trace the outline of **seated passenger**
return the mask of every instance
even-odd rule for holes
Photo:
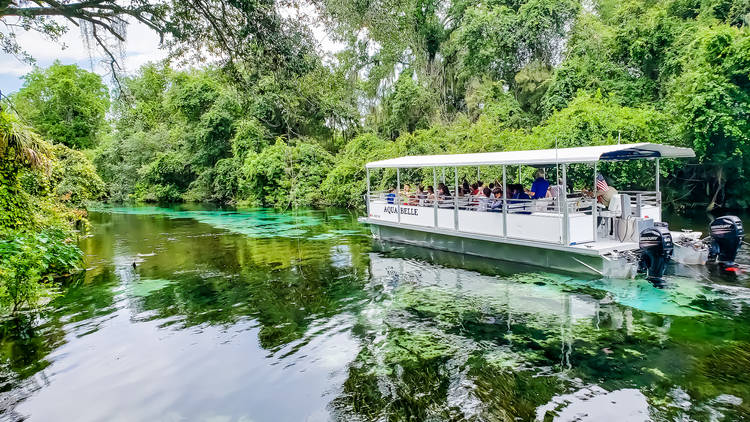
[[[477,207],[477,211],[487,211],[488,209],[490,199],[491,191],[488,187],[484,187],[481,191],[479,195],[478,194],[479,202]]]
[[[493,197],[490,203],[488,211],[495,212],[501,212],[503,207],[503,200],[502,189],[496,186],[492,192]]]
[[[417,200],[415,195],[411,191],[411,187],[408,183],[404,185],[402,200],[403,198],[403,205],[412,205],[412,206],[417,204]]]
[[[513,184],[508,186],[510,191],[510,199],[507,204],[515,204],[508,207],[510,213],[511,212],[529,214],[527,210],[529,204],[528,201],[523,201],[531,199],[525,191],[521,184]]]
[[[563,190],[563,186],[562,179],[558,179],[558,181],[556,185],[552,186],[550,186],[549,190],[551,198],[556,198],[562,196]]]
[[[538,170],[536,173],[536,178],[532,185],[531,190],[532,195],[530,199],[541,199],[547,197],[548,190],[550,185],[548,181],[544,178],[544,174],[542,170]]]
[[[443,184],[439,190],[438,194],[439,206],[445,208],[449,208],[453,207],[451,192],[445,184]]]
[[[610,204],[613,197],[619,193],[614,187],[608,185],[602,174],[598,172],[597,176],[596,187],[596,195],[597,201],[609,209]]]
[[[471,195],[475,196],[478,195],[479,191],[479,187],[477,183],[475,183],[471,185]]]
[[[514,184],[513,187],[513,194],[512,198],[515,199],[523,199],[527,200],[532,198],[526,193],[526,192],[522,184]],[[522,202],[520,201],[515,201],[518,202]]]
[[[422,185],[420,184],[418,185],[417,186],[417,194],[416,192],[417,205],[422,206],[424,206],[427,195]]]
[[[432,205],[436,199],[436,198],[433,186],[428,186],[427,188],[427,192],[426,196],[425,205]]]
[[[395,188],[391,188],[385,196],[388,204],[395,204],[396,192],[395,194],[396,189]]]

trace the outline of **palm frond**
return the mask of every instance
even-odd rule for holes
[[[7,112],[0,112],[0,157],[12,158],[22,160],[27,166],[38,168],[46,168],[49,164],[49,144],[43,140],[41,136],[34,131],[31,127],[26,125],[19,121],[17,117]]]

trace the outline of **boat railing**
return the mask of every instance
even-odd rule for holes
[[[620,191],[619,194],[626,194],[629,196],[632,215],[639,217],[645,216],[649,212],[653,213],[656,210],[661,210],[661,192],[657,191]]]
[[[595,202],[592,198],[581,196],[536,199],[508,199],[471,196],[439,196],[434,200],[418,193],[400,194],[389,191],[371,191],[368,196],[368,212],[371,218],[399,224],[423,226],[485,235],[489,234],[506,238],[554,243],[576,243],[589,242],[593,240],[592,206]],[[572,230],[566,231],[569,226]]]
[[[562,214],[563,210],[560,198],[526,199],[514,199],[492,198],[473,196],[440,196],[435,200],[431,199],[424,195],[411,194],[407,195],[386,191],[371,191],[368,197],[370,202],[379,201],[385,202],[390,205],[396,205],[430,207],[436,206],[442,209],[456,208],[463,211],[492,212],[503,212],[503,202],[507,200],[507,210],[508,214],[519,213],[526,214],[531,213]],[[566,199],[569,214],[590,212],[593,200],[582,196],[571,196]]]

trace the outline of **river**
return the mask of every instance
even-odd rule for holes
[[[746,273],[730,277],[689,266],[669,275],[663,289],[642,280],[601,280],[428,250],[374,242],[352,212],[338,210],[279,212],[268,210],[224,210],[193,207],[111,207],[90,213],[91,235],[79,240],[86,259],[86,272],[64,286],[60,295],[40,312],[3,321],[0,348],[0,419],[15,421],[315,421],[338,420],[635,421],[658,420],[734,421],[750,418],[750,286],[747,250],[739,258]],[[705,230],[705,218],[674,219],[675,226]]]

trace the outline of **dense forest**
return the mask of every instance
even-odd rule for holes
[[[4,99],[0,116],[0,155],[3,250],[0,271],[8,279],[36,278],[69,270],[76,257],[70,241],[85,224],[85,203],[96,200],[158,202],[199,201],[283,208],[302,206],[361,206],[365,185],[364,162],[404,155],[513,150],[645,141],[692,147],[697,153],[695,161],[663,164],[665,202],[673,207],[746,208],[750,198],[750,3],[746,0],[703,0],[617,1],[537,0],[356,2],[333,0],[305,3],[311,22],[304,22],[289,14],[289,3],[270,0],[215,2],[203,0],[152,3],[142,0],[125,7],[103,0],[76,7],[0,0],[0,20],[8,26],[11,18],[54,39],[65,29],[47,18],[58,14],[80,24],[87,39],[110,58],[111,75],[103,78],[77,66],[58,63],[25,75],[23,88]],[[171,57],[128,74],[121,71],[111,45],[127,41],[121,29],[128,18],[141,21],[163,36]],[[635,186],[647,179],[642,164],[609,169],[609,176],[617,187]],[[344,47],[334,54],[325,53],[309,27],[320,24]],[[3,52],[32,61],[11,32],[0,34]],[[40,243],[71,249],[66,255],[38,251]],[[378,183],[390,184],[394,176],[387,174]],[[18,271],[21,260],[34,269]],[[54,263],[51,256],[67,257]]]

